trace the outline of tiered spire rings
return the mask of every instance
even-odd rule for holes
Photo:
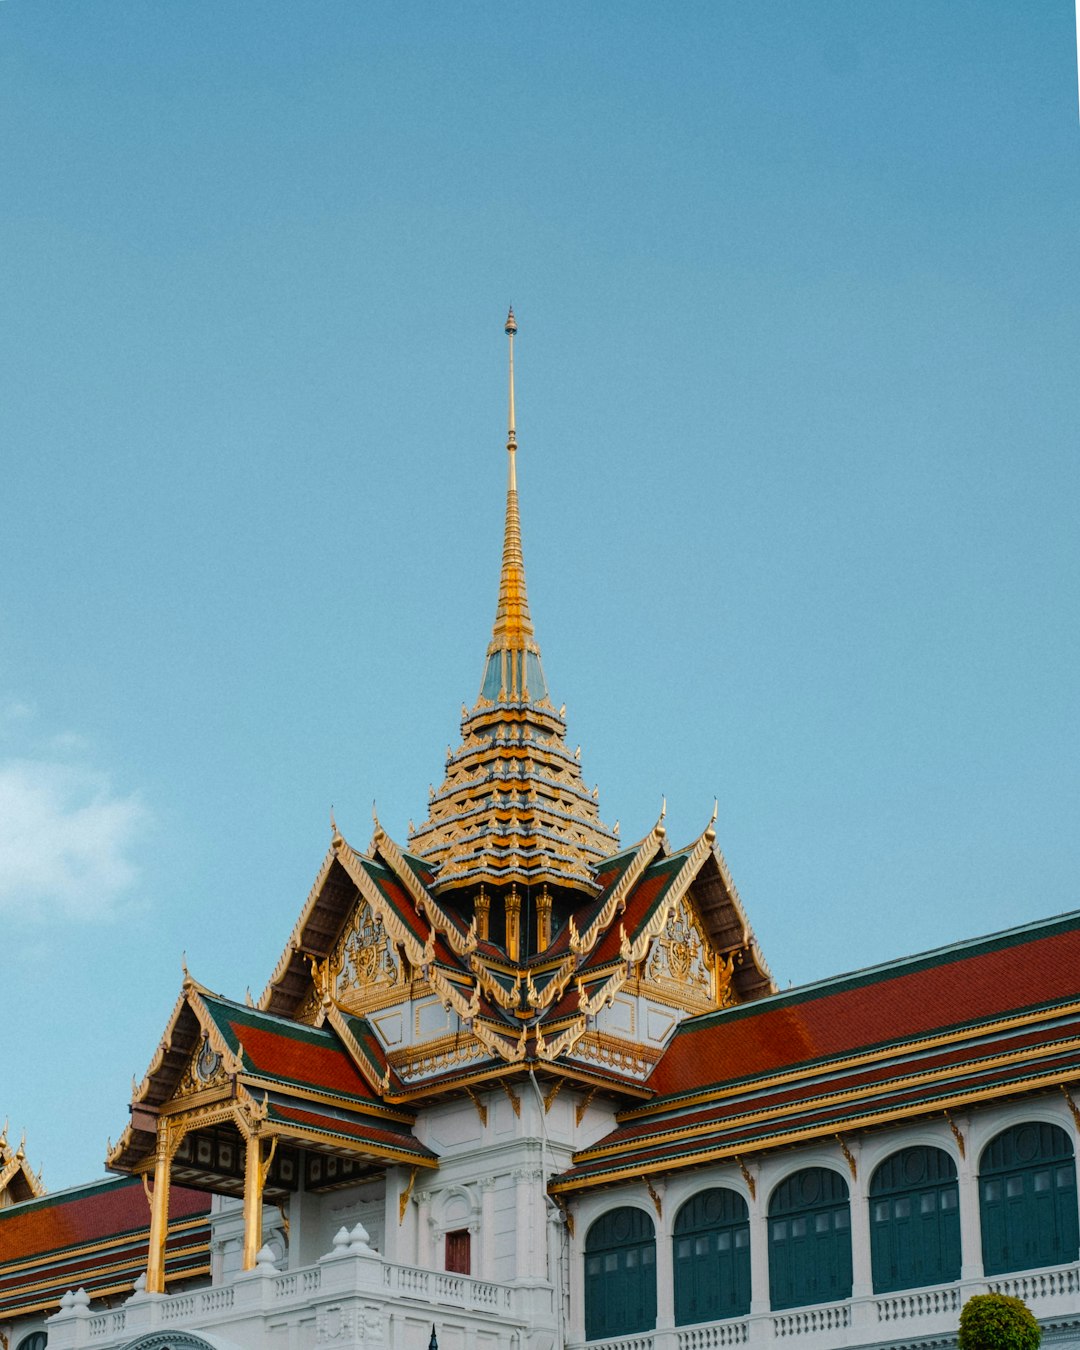
[[[511,308],[504,325],[509,344],[508,427],[507,441],[508,473],[503,547],[497,608],[478,702],[462,721],[463,743],[447,757],[447,778],[429,802],[430,818],[409,836],[411,846],[436,872],[436,889],[477,885],[561,885],[593,892],[592,866],[610,853],[616,837],[601,823],[594,795],[585,788],[579,764],[565,745],[565,721],[551,703],[528,605],[516,473],[517,447],[513,350],[518,325]]]

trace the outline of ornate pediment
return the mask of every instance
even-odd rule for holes
[[[386,1002],[387,997],[408,988],[409,979],[402,956],[384,927],[382,917],[374,911],[367,900],[361,900],[341,935],[329,961],[328,975],[331,995],[339,1006],[351,1012],[361,1013]]]
[[[230,1081],[230,1075],[224,1063],[223,1056],[212,1047],[208,1033],[204,1031],[200,1041],[182,1073],[172,1099],[186,1098],[212,1089],[227,1086]]]
[[[688,896],[684,895],[670,910],[662,928],[654,940],[643,971],[642,992],[693,1011],[702,1011],[729,1006],[735,1000],[730,985],[730,963],[719,960],[709,944],[702,924]]]

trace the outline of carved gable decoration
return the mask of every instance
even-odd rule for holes
[[[215,1051],[210,1043],[208,1035],[204,1032],[196,1048],[184,1070],[173,1098],[185,1098],[215,1088],[221,1087],[230,1083],[230,1077],[224,1065],[221,1054]]]
[[[654,993],[664,1001],[696,1011],[726,1006],[731,1000],[725,963],[718,962],[708,942],[699,919],[686,895],[671,910],[663,928],[654,941],[645,966],[644,979],[646,993]]]
[[[332,993],[336,1004],[349,1011],[361,1012],[382,1004],[408,984],[401,955],[385,930],[381,917],[374,912],[366,900],[357,906],[330,959],[330,974]]]

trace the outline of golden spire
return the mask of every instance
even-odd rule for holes
[[[471,712],[463,708],[461,747],[446,758],[446,778],[438,791],[431,790],[426,822],[409,832],[410,845],[436,872],[435,892],[464,887],[473,892],[477,939],[489,940],[493,897],[483,888],[492,887],[507,903],[506,947],[533,945],[521,930],[521,896],[537,885],[596,893],[594,866],[610,854],[618,841],[600,820],[595,797],[585,789],[579,762],[565,746],[565,707],[557,712],[551,702],[530,617],[526,591],[516,477],[516,434],[513,344],[518,326],[512,308],[503,327],[509,340],[508,475],[504,540],[497,610],[479,697]],[[550,939],[550,927],[544,927],[541,936]]]
[[[481,695],[491,701],[542,701],[548,697],[528,605],[522,546],[516,475],[516,455],[517,451],[513,356],[513,345],[517,324],[511,307],[505,325],[509,345],[508,456],[508,480],[503,552],[497,609]]]
[[[507,449],[508,455],[508,483],[502,564],[497,611],[491,649],[521,650],[532,646],[533,629],[527,601],[516,478],[516,455],[517,449],[515,419],[513,345],[517,324],[511,307],[506,321],[505,330],[509,340],[509,401]]]

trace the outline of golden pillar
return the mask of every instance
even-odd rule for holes
[[[474,912],[476,923],[476,935],[481,940],[488,940],[489,930],[490,898],[483,883],[474,899]]]
[[[246,1140],[246,1153],[243,1210],[244,1216],[244,1231],[242,1269],[246,1271],[255,1269],[257,1253],[262,1248],[262,1225],[263,1191],[265,1172],[262,1161],[261,1139],[254,1131]]]
[[[537,953],[544,952],[551,944],[552,898],[548,887],[544,884],[537,899]]]
[[[506,947],[507,954],[510,960],[515,961],[520,960],[521,940],[521,899],[516,884],[513,884],[504,900],[505,911]]]
[[[168,1225],[170,1173],[171,1158],[169,1144],[168,1121],[158,1120],[153,1189],[150,1199],[151,1210],[146,1277],[146,1291],[150,1293],[163,1294],[165,1290],[165,1253]]]

